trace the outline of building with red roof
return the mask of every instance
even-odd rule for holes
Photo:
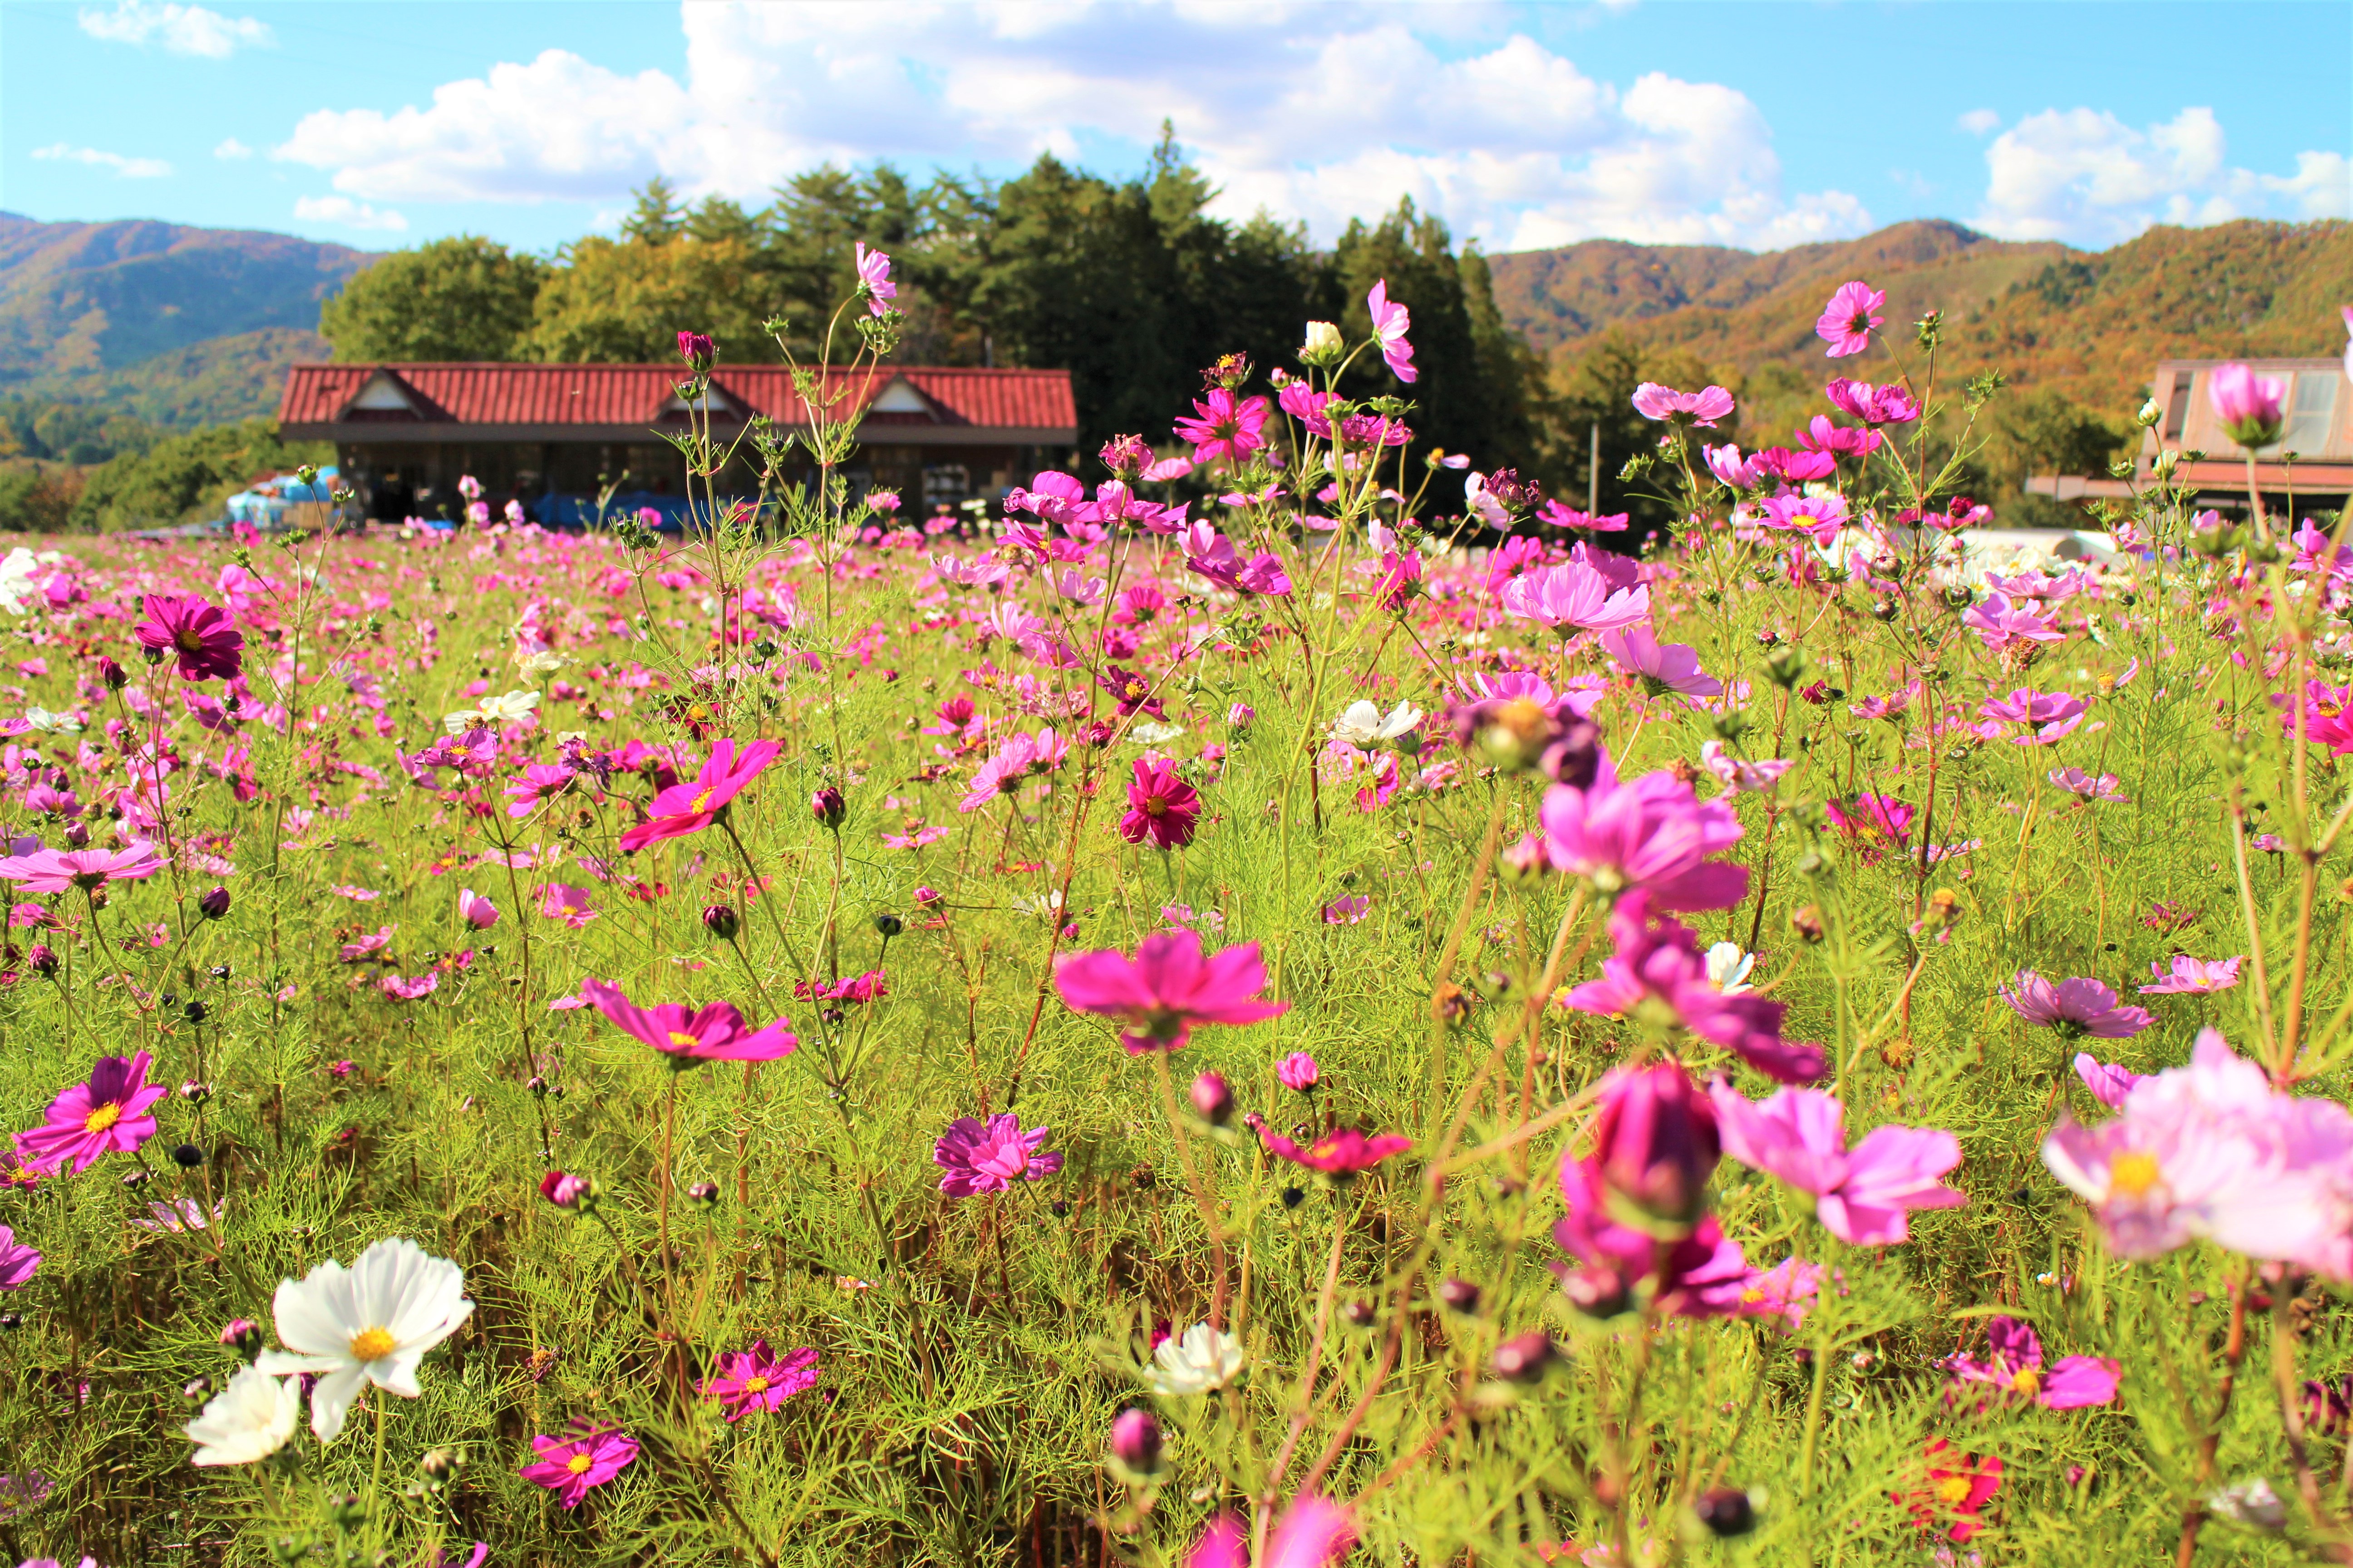
[[[682,395],[684,374],[678,364],[412,363],[301,363],[290,368],[278,415],[285,438],[334,442],[340,468],[372,518],[458,516],[459,478],[474,476],[496,513],[512,498],[544,524],[571,523],[596,513],[600,492],[616,488],[607,510],[627,512],[647,504],[673,517],[685,509],[686,459],[664,437],[687,432],[698,416]],[[1068,466],[1079,426],[1068,371],[885,365],[857,374],[837,369],[815,393],[835,420],[859,415],[859,445],[844,469],[854,495],[869,487],[896,490],[907,516],[1004,491],[1041,468]],[[786,368],[722,364],[712,369],[705,401],[712,438],[724,447],[759,416],[786,431],[807,429],[811,414]],[[721,495],[754,497],[763,489],[754,449],[747,439],[716,481]],[[807,483],[812,468],[806,447],[795,446],[785,472],[768,485]]]

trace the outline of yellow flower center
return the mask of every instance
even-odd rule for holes
[[[690,804],[689,812],[696,814],[700,814],[709,809],[709,802],[716,789],[707,788],[696,794]]]
[[[2009,1386],[2013,1392],[2031,1397],[2039,1393],[2042,1380],[2039,1369],[2031,1367],[2021,1367],[2012,1373],[2009,1381]]]
[[[351,1352],[354,1359],[363,1363],[375,1362],[393,1352],[396,1344],[395,1338],[385,1327],[372,1327],[354,1336],[351,1342]]]
[[[1947,1478],[1936,1485],[1936,1494],[1939,1500],[1949,1506],[1957,1508],[1966,1502],[1971,1489],[1971,1479],[1963,1475],[1955,1475]]]
[[[579,1452],[571,1457],[566,1462],[566,1468],[572,1475],[584,1475],[594,1467],[594,1459],[588,1452]]]
[[[119,1103],[109,1102],[96,1107],[87,1115],[84,1124],[86,1132],[102,1133],[113,1128],[121,1119],[122,1108]]]
[[[764,1376],[754,1376],[744,1384],[745,1392],[752,1394],[765,1394],[771,1386],[769,1380]]]
[[[1164,816],[1168,811],[1168,803],[1165,797],[1155,795],[1148,798],[1145,804],[1145,810],[1149,816],[1157,817]]]
[[[677,1031],[670,1031],[668,1037],[671,1045],[682,1048],[691,1048],[702,1043],[696,1036]]]
[[[2118,1156],[2110,1163],[2108,1186],[2110,1196],[2138,1197],[2147,1193],[2160,1179],[2160,1167],[2155,1156],[2145,1152],[2134,1151]]]
[[[202,637],[192,628],[185,627],[177,633],[174,641],[180,649],[192,653],[202,651],[204,647]]]

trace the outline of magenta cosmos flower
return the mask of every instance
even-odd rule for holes
[[[764,1338],[759,1338],[745,1352],[723,1353],[719,1359],[719,1373],[702,1384],[702,1394],[721,1404],[726,1421],[733,1424],[748,1412],[774,1412],[791,1397],[813,1386],[818,1379],[818,1352],[807,1346],[792,1350],[778,1359]]]
[[[2150,967],[2157,983],[2137,987],[2140,994],[2211,994],[2232,988],[2240,983],[2240,969],[2244,955],[2210,962],[2177,952],[2168,965],[2153,961]]]
[[[1268,1542],[1264,1568],[1322,1568],[1344,1554],[1356,1540],[1355,1529],[1347,1510],[1318,1495],[1309,1494],[1297,1498],[1280,1518]],[[1186,1560],[1186,1568],[1250,1568],[1248,1528],[1238,1515],[1227,1512],[1214,1519]]]
[[[49,1104],[45,1124],[17,1135],[16,1150],[28,1170],[47,1173],[69,1162],[74,1173],[79,1173],[108,1152],[134,1152],[158,1127],[148,1110],[167,1092],[164,1086],[148,1084],[145,1078],[153,1058],[143,1050],[131,1058],[107,1057],[98,1059],[87,1082],[69,1088]]]
[[[1736,406],[1733,395],[1721,386],[1711,385],[1696,393],[1686,393],[1653,383],[1641,383],[1631,399],[1634,406],[1645,418],[1714,428],[1717,421],[1728,416]]]
[[[194,596],[148,595],[142,599],[146,617],[133,631],[142,646],[162,655],[176,657],[180,678],[189,680],[234,679],[240,674],[243,640],[227,612]]]
[[[1016,1114],[1004,1112],[984,1122],[973,1118],[956,1118],[935,1144],[934,1161],[944,1173],[938,1188],[948,1196],[965,1197],[1007,1190],[1013,1181],[1036,1181],[1060,1170],[1064,1158],[1060,1152],[1038,1152],[1050,1129],[1042,1126],[1024,1131]]]
[[[632,1004],[616,985],[593,977],[584,980],[580,994],[615,1026],[663,1053],[674,1068],[683,1069],[708,1060],[769,1061],[791,1053],[798,1044],[787,1019],[780,1018],[760,1031],[750,1030],[739,1010],[726,1003],[712,1003],[696,1011],[672,1003],[644,1008]]]
[[[1891,1124],[1876,1128],[1849,1151],[1842,1131],[1843,1105],[1831,1094],[1807,1089],[1784,1088],[1762,1104],[1752,1103],[1719,1079],[1710,1087],[1724,1151],[1730,1157],[1816,1196],[1817,1215],[1827,1230],[1853,1246],[1885,1246],[1908,1239],[1908,1210],[1960,1206],[1967,1196],[1939,1180],[1960,1163],[1962,1152],[1951,1132]]]
[[[1817,1044],[1785,1041],[1779,1033],[1787,1005],[1747,991],[1727,993],[1713,979],[1693,932],[1673,920],[1650,921],[1645,894],[1634,891],[1620,899],[1609,921],[1617,951],[1603,963],[1601,975],[1561,993],[1557,1003],[1572,1011],[1672,1023],[1696,1037],[1732,1051],[1765,1075],[1783,1082],[1811,1082],[1828,1073],[1827,1053]]]
[[[1367,303],[1375,340],[1386,365],[1399,381],[1409,384],[1416,381],[1419,374],[1412,363],[1413,350],[1405,337],[1411,325],[1409,308],[1388,299],[1386,279],[1377,280],[1368,293]]]
[[[10,1227],[0,1225],[0,1290],[15,1290],[22,1288],[31,1280],[41,1260],[42,1254],[33,1247],[17,1242]]]
[[[1239,400],[1225,387],[1213,387],[1193,404],[1195,416],[1180,416],[1173,426],[1175,435],[1195,447],[1195,462],[1240,461],[1266,445],[1262,431],[1270,414],[1270,405],[1263,396]]]
[[[519,1468],[520,1476],[555,1493],[565,1509],[576,1508],[591,1489],[611,1481],[637,1458],[640,1445],[617,1429],[588,1429],[584,1423],[574,1423],[580,1436],[562,1440],[539,1435],[531,1440],[538,1459]]]
[[[1672,691],[1693,696],[1718,695],[1724,690],[1721,681],[1701,670],[1698,652],[1685,644],[1660,644],[1648,624],[1638,624],[1602,634],[1601,647],[1620,668],[1639,678],[1653,696]]]
[[[1894,384],[1875,386],[1841,377],[1831,380],[1824,388],[1825,397],[1843,412],[1868,426],[1911,423],[1919,417],[1919,406],[1906,389]]]
[[[1369,1136],[1355,1127],[1335,1129],[1304,1146],[1271,1130],[1261,1121],[1256,1124],[1261,1141],[1267,1151],[1290,1163],[1327,1174],[1351,1176],[1411,1147],[1414,1140],[1399,1135]]]
[[[2210,377],[2210,401],[2225,434],[2241,447],[2252,449],[2270,445],[2277,438],[2284,418],[2284,405],[2288,392],[2285,381],[2255,374],[2245,363],[2234,363],[2219,366]]]
[[[1129,809],[1117,826],[1124,840],[1138,845],[1147,840],[1163,850],[1184,847],[1191,842],[1202,810],[1198,792],[1179,777],[1174,762],[1166,759],[1136,760],[1128,791]]]
[[[619,847],[627,852],[654,842],[693,833],[709,826],[723,808],[771,763],[782,747],[775,741],[755,741],[740,748],[733,739],[721,739],[696,778],[658,792],[648,807],[649,820],[629,829],[619,839]]]
[[[1197,932],[1181,929],[1145,937],[1133,960],[1112,949],[1068,956],[1058,964],[1053,979],[1063,1000],[1072,1009],[1117,1019],[1124,1025],[1121,1040],[1130,1055],[1182,1047],[1196,1025],[1247,1025],[1287,1013],[1290,1002],[1256,1000],[1268,980],[1257,942],[1236,945],[1205,959]]]
[[[2021,969],[2010,985],[1998,993],[2027,1023],[2053,1029],[2063,1038],[2127,1038],[2150,1026],[2155,1020],[2149,1012],[2137,1005],[2120,1005],[2113,990],[2088,976],[2069,978],[2053,984],[2036,972]]]
[[[1638,889],[1646,892],[1655,909],[1680,911],[1724,909],[1740,902],[1749,884],[1747,868],[1707,859],[1738,842],[1744,832],[1735,813],[1721,800],[1700,802],[1690,784],[1664,769],[1622,785],[1606,752],[1599,754],[1592,784],[1584,789],[1563,784],[1548,789],[1540,810],[1546,857],[1554,867],[1586,879],[1601,893],[1613,896]]]
[[[870,313],[876,318],[884,315],[888,308],[884,302],[894,298],[897,292],[896,285],[890,279],[891,258],[878,249],[871,250],[860,241],[854,247],[854,265],[860,287],[868,298]]]
[[[22,881],[27,892],[59,893],[73,889],[96,891],[111,882],[143,879],[155,874],[168,862],[150,843],[135,842],[115,850],[90,849],[62,851],[39,848],[26,855],[0,858],[0,879]]]
[[[1988,1321],[1989,1356],[1981,1362],[1964,1353],[1953,1356],[1946,1363],[1957,1383],[1990,1384],[2000,1389],[2031,1398],[2044,1408],[2067,1409],[2105,1405],[2114,1401],[2118,1386],[2119,1363],[2082,1355],[2063,1357],[2046,1366],[2040,1341],[2030,1325],[2006,1316],[1996,1316]]]
[[[1869,345],[1871,331],[1883,323],[1884,291],[1873,290],[1860,280],[1841,285],[1827,303],[1816,325],[1817,335],[1830,344],[1826,357],[1843,357],[1865,351]]]

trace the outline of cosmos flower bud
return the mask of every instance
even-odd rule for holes
[[[1491,1359],[1491,1369],[1499,1379],[1516,1384],[1532,1384],[1540,1380],[1556,1357],[1556,1352],[1549,1337],[1542,1331],[1533,1331],[1508,1340],[1498,1345]]]
[[[1160,1427],[1149,1411],[1133,1407],[1122,1413],[1113,1423],[1109,1445],[1113,1465],[1125,1479],[1140,1484],[1155,1479],[1162,1470],[1163,1444]]]
[[[878,913],[872,918],[872,924],[878,934],[886,940],[894,938],[902,933],[904,928],[903,921],[897,915],[886,911]]]
[[[457,1453],[444,1447],[435,1447],[427,1452],[420,1461],[419,1470],[428,1483],[437,1487],[447,1484],[462,1466],[462,1460]]]
[[[1482,1289],[1473,1282],[1451,1278],[1439,1284],[1437,1294],[1440,1302],[1452,1310],[1466,1314],[1476,1313],[1482,1299]]]
[[[1643,1069],[1621,1070],[1604,1082],[1592,1128],[1593,1153],[1614,1217],[1665,1237],[1683,1234],[1700,1214],[1706,1184],[1720,1158],[1721,1144],[1715,1108],[1679,1065],[1663,1062]]]
[[[250,1360],[259,1352],[263,1341],[261,1331],[252,1321],[237,1317],[224,1326],[218,1336],[220,1344]]]
[[[1344,349],[1344,341],[1337,326],[1330,321],[1312,321],[1306,326],[1303,344],[1300,355],[1303,362],[1312,364],[1320,363],[1338,354]]]
[[[1289,1054],[1277,1064],[1277,1079],[1286,1088],[1301,1093],[1310,1093],[1316,1088],[1320,1077],[1318,1065],[1312,1056],[1303,1051]]]
[[[2137,415],[2137,423],[2145,428],[2156,426],[2162,416],[2162,409],[2155,399],[2151,398],[2142,405]]]
[[[1224,1125],[1232,1116],[1234,1102],[1229,1086],[1222,1076],[1213,1071],[1205,1071],[1197,1077],[1190,1087],[1189,1094],[1192,1106],[1201,1117],[1214,1125]]]
[[[559,1209],[585,1213],[593,1208],[595,1201],[594,1184],[589,1179],[552,1169],[544,1174],[540,1184],[540,1190],[544,1199]]]
[[[1731,1488],[1718,1488],[1705,1492],[1694,1502],[1694,1512],[1703,1525],[1717,1537],[1733,1537],[1746,1534],[1754,1529],[1757,1521],[1752,1500],[1746,1491]]]
[[[715,359],[715,344],[708,335],[681,330],[677,336],[678,352],[690,366],[698,373],[709,371]]]
[[[219,920],[227,914],[231,907],[231,895],[225,886],[217,885],[199,898],[197,907],[206,919]]]
[[[738,911],[731,905],[722,903],[707,906],[702,910],[701,921],[703,927],[711,935],[723,941],[732,941],[738,933],[741,922]]]
[[[36,943],[28,951],[26,960],[28,967],[36,973],[45,978],[53,977],[58,972],[60,965],[58,956],[47,944]]]
[[[691,1203],[699,1207],[715,1208],[720,1201],[720,1189],[716,1184],[709,1181],[700,1181],[690,1184],[686,1190],[686,1196]]]
[[[818,823],[831,830],[838,830],[847,817],[847,801],[840,790],[832,786],[824,786],[812,795],[810,803],[812,815]]]
[[[926,886],[916,889],[912,896],[917,905],[927,906],[938,901],[942,896],[938,890]]]
[[[97,672],[100,680],[110,691],[120,691],[129,683],[129,674],[117,660],[108,656],[100,656],[97,662]]]

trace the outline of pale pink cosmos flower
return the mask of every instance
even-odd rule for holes
[[[2083,700],[2066,692],[2043,693],[2029,689],[2018,689],[2004,698],[1989,700],[1977,709],[1980,716],[2021,726],[2022,731],[2010,738],[2020,745],[2052,745],[2079,727],[2088,714],[2089,705]]]
[[[2210,401],[2225,434],[2238,446],[2251,450],[2267,446],[2277,438],[2283,421],[2289,384],[2278,378],[2256,374],[2242,362],[2221,365],[2211,374],[2209,384]]]
[[[1646,418],[1711,428],[1735,410],[1734,395],[1721,386],[1711,385],[1697,393],[1686,393],[1653,383],[1641,383],[1631,399],[1635,409]]]
[[[2088,802],[2128,803],[2129,798],[2118,791],[2118,776],[2108,773],[2092,774],[2077,767],[2052,770],[2047,776],[2051,784]]]
[[[2106,1109],[2115,1110],[2121,1106],[2126,1095],[2146,1076],[2116,1065],[2101,1062],[2088,1052],[2078,1052],[2073,1059],[2073,1069],[2095,1100]]]
[[[1817,335],[1830,345],[1826,357],[1844,357],[1868,349],[1871,331],[1883,324],[1884,292],[1873,289],[1859,279],[1841,285],[1827,302],[1816,326]]]
[[[544,918],[556,921],[572,929],[580,929],[600,917],[592,905],[588,889],[568,883],[546,883],[539,889],[539,912]]]
[[[2173,954],[2169,966],[2153,960],[2150,969],[2158,983],[2138,986],[2139,993],[2159,994],[2211,994],[2235,987],[2240,982],[2240,968],[2244,955],[2212,961],[2202,960],[2185,954]]]
[[[1736,489],[1747,490],[1758,488],[1770,474],[1755,456],[1744,460],[1736,445],[1727,444],[1720,447],[1702,447],[1702,456],[1711,472],[1725,484]]]
[[[2046,1366],[2040,1341],[2030,1325],[2006,1316],[1996,1316],[1988,1321],[1989,1356],[1981,1362],[1962,1352],[1945,1363],[1957,1384],[1986,1384],[2031,1399],[2042,1407],[2055,1410],[2099,1406],[2113,1403],[2117,1391],[2119,1365],[2114,1361],[2082,1355],[2063,1357]]]
[[[1413,384],[1419,374],[1412,363],[1412,349],[1406,337],[1411,324],[1409,308],[1388,298],[1386,279],[1378,279],[1368,293],[1367,302],[1374,335],[1386,366],[1403,383]]]
[[[2073,977],[2053,984],[2034,971],[2021,970],[2010,985],[1997,992],[2028,1024],[2052,1028],[2063,1038],[2128,1038],[2152,1026],[2155,1017],[2144,1008],[2119,1003],[2114,990],[2090,977]]]
[[[0,879],[21,881],[29,893],[59,893],[73,889],[95,891],[112,882],[142,879],[153,876],[168,865],[168,858],[148,842],[133,842],[115,850],[91,849],[59,851],[36,847],[26,853],[0,858]]]
[[[1725,785],[1726,795],[1768,790],[1796,764],[1792,759],[1767,759],[1750,761],[1733,756],[1719,741],[1704,742],[1700,753],[1701,764]]]
[[[1660,644],[1648,624],[1639,623],[1602,633],[1601,648],[1623,669],[1639,677],[1653,696],[1672,690],[1686,695],[1704,696],[1721,694],[1724,684],[1700,668],[1697,650],[1684,644]]]
[[[1816,1196],[1818,1216],[1828,1230],[1852,1246],[1885,1246],[1908,1239],[1908,1211],[1960,1206],[1968,1198],[1939,1180],[1961,1162],[1958,1142],[1949,1131],[1890,1124],[1874,1129],[1849,1151],[1842,1131],[1843,1106],[1834,1096],[1810,1089],[1782,1088],[1762,1104],[1752,1103],[1719,1078],[1710,1087],[1725,1154]]]
[[[2047,644],[2063,639],[2052,619],[2037,612],[2031,605],[2015,603],[2006,595],[1996,592],[1963,614],[1962,621],[1989,648],[2000,649],[2013,642],[2027,641]]]
[[[1560,632],[1563,628],[1606,631],[1646,622],[1651,615],[1648,585],[1614,589],[1609,578],[1590,564],[1573,560],[1517,577],[1504,586],[1500,597],[1504,611],[1517,617],[1535,621]]]
[[[1256,1000],[1268,980],[1257,942],[1242,943],[1205,958],[1196,931],[1177,929],[1144,937],[1133,960],[1112,949],[1068,955],[1058,963],[1053,981],[1065,1004],[1074,1010],[1113,1018],[1123,1023],[1122,1043],[1131,1055],[1182,1047],[1196,1025],[1247,1025],[1287,1013],[1291,1002]]]
[[[462,920],[477,929],[489,929],[498,921],[499,912],[491,900],[469,888],[460,889],[456,906]]]
[[[1069,742],[1050,725],[1032,734],[1016,731],[980,767],[958,808],[965,813],[979,810],[1000,795],[1012,793],[1029,778],[1040,776],[1060,766],[1067,756]]]
[[[861,289],[868,297],[870,313],[877,318],[884,315],[888,308],[884,302],[896,297],[897,286],[890,279],[891,258],[878,249],[870,250],[861,241],[854,247],[854,266]]]
[[[1746,868],[1708,859],[1739,841],[1744,832],[1731,808],[1719,801],[1700,802],[1690,785],[1664,769],[1622,784],[1607,752],[1599,753],[1592,784],[1583,789],[1558,784],[1547,791],[1540,809],[1546,857],[1555,868],[1584,878],[1605,895],[1615,896],[1638,889],[1647,893],[1653,907],[1668,910],[1725,909],[1742,900],[1749,884]]]

